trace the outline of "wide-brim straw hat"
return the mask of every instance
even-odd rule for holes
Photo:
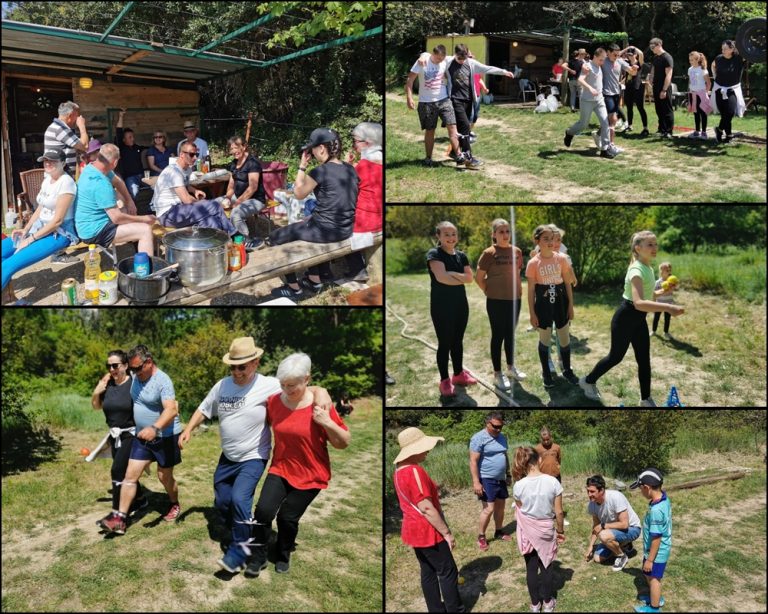
[[[426,435],[419,429],[414,427],[410,427],[405,429],[398,434],[398,442],[401,449],[394,461],[395,464],[400,462],[412,456],[431,450],[440,441],[446,441],[443,437]]]
[[[263,355],[264,350],[256,346],[253,337],[241,337],[233,340],[230,346],[228,353],[224,355],[222,359],[224,363],[232,365],[243,364],[255,359],[259,358]]]

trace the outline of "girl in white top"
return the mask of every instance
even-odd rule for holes
[[[689,138],[697,138],[706,139],[707,123],[707,109],[711,110],[711,104],[708,97],[708,93],[711,88],[711,83],[704,54],[693,50],[689,55],[690,66],[688,70],[689,84],[689,111],[695,113],[695,131],[689,135]]]

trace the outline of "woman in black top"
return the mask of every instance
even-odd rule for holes
[[[113,433],[110,439],[113,461],[111,470],[113,509],[107,516],[96,522],[99,526],[119,509],[121,483],[124,478],[129,459],[134,437],[133,431],[128,429],[135,429],[131,388],[132,381],[127,372],[128,362],[126,353],[121,350],[114,350],[109,353],[106,365],[109,372],[100,379],[92,394],[92,407],[96,410],[103,410],[107,424]],[[148,503],[141,490],[141,486],[137,483],[137,496],[133,502],[131,512],[147,507]]]
[[[625,132],[632,133],[633,113],[635,104],[642,120],[643,129],[639,136],[649,136],[647,114],[644,108],[645,86],[645,80],[650,70],[648,66],[644,63],[644,59],[642,51],[634,47],[629,47],[626,52],[626,60],[631,66],[638,65],[638,71],[636,75],[626,74],[626,87],[624,95],[624,99],[627,109],[628,125]]]
[[[437,224],[436,231],[438,246],[428,251],[426,256],[431,283],[430,311],[438,341],[437,362],[440,375],[440,395],[447,397],[455,396],[454,384],[465,386],[477,383],[470,373],[463,369],[463,338],[468,321],[469,309],[464,285],[473,283],[473,275],[467,256],[456,248],[458,233],[456,228],[451,222],[445,221]],[[453,364],[454,375],[449,379],[448,364],[449,354]]]
[[[313,190],[318,204],[310,216],[301,221],[273,231],[269,238],[272,246],[299,240],[321,243],[330,243],[348,239],[353,233],[355,210],[357,200],[359,179],[354,167],[341,161],[342,147],[339,133],[326,127],[313,130],[307,143],[303,145],[299,167],[294,186],[294,196],[298,199],[306,198]],[[285,274],[287,284],[272,291],[272,296],[299,299],[305,297],[304,288],[314,293],[321,291],[324,286],[323,281],[331,279],[330,265],[326,262],[316,267],[309,267],[308,275],[299,283],[295,273]],[[307,174],[307,167],[313,157],[319,164]]]
[[[734,41],[728,39],[722,43],[722,54],[717,56],[712,63],[712,72],[714,79],[712,94],[716,101],[717,107],[720,113],[720,123],[715,129],[716,137],[718,142],[723,142],[723,132],[726,136],[725,142],[729,142],[732,138],[732,120],[735,115],[742,116],[744,111],[744,102],[740,84],[743,72],[744,62],[736,48]]]

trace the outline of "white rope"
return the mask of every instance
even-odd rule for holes
[[[388,301],[386,301],[385,305],[388,311],[398,320],[404,325],[400,333],[401,336],[407,339],[416,341],[437,352],[437,347],[422,338],[404,333],[410,325],[392,309]],[[468,372],[483,386],[495,394],[508,403],[513,407],[519,406],[512,397],[504,393],[478,376],[474,371],[465,367]]]

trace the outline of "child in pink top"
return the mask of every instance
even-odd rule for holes
[[[554,251],[554,234],[550,226],[541,225],[534,230],[534,242],[539,246],[539,252],[529,262],[526,269],[526,275],[528,282],[528,303],[532,327],[539,329],[539,338],[538,352],[542,368],[544,386],[548,388],[555,385],[549,365],[549,349],[551,341],[551,328],[554,321],[559,341],[563,366],[563,377],[573,384],[578,384],[578,378],[571,369],[570,356],[569,322],[574,316],[572,284],[573,272],[566,256]]]

